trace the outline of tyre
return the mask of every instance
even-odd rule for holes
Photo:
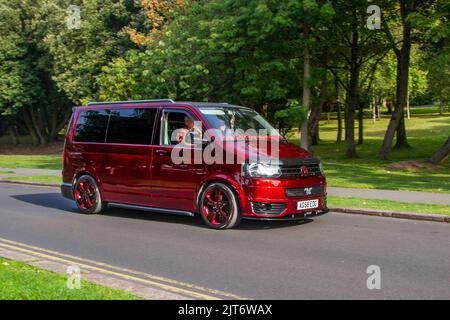
[[[240,208],[237,197],[233,190],[230,187],[223,183],[216,182],[207,186],[203,191],[200,197],[199,204],[199,213],[208,226],[214,229],[230,229],[238,226],[241,221],[241,215]]]
[[[102,200],[101,194],[97,184],[94,178],[88,175],[83,175],[76,181],[74,189],[74,196],[77,206],[82,213],[89,214],[98,214],[105,208],[106,204]]]

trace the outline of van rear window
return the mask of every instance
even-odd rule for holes
[[[75,142],[85,142],[104,143],[109,119],[109,110],[90,110],[85,112],[81,112],[77,126],[75,136]]]

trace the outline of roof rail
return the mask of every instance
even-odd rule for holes
[[[156,99],[152,100],[136,100],[124,101],[96,102],[92,102],[88,103],[88,106],[102,105],[111,104],[127,104],[142,103],[167,102],[171,103],[175,103],[175,101],[171,99]]]

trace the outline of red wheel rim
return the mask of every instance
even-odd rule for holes
[[[224,190],[220,188],[212,188],[206,192],[203,203],[203,214],[208,221],[213,225],[219,226],[223,225],[227,223],[231,215],[232,209],[230,204],[230,200],[228,196]]]
[[[75,190],[75,197],[77,204],[80,208],[84,210],[88,210],[90,209],[95,205],[96,201],[96,189],[93,183],[88,179],[84,179],[78,183]]]

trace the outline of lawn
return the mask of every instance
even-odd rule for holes
[[[0,300],[134,300],[138,298],[125,292],[98,285],[82,280],[81,288],[72,290],[68,289],[66,284],[67,280],[66,276],[47,271],[19,262],[9,260],[0,257]]]
[[[446,140],[450,133],[450,113],[439,115],[436,108],[418,108],[412,110],[412,119],[406,121],[408,140],[412,148],[408,149],[393,150],[391,161],[379,161],[379,151],[389,119],[385,114],[381,120],[374,122],[370,119],[365,119],[365,142],[357,147],[359,158],[353,159],[345,158],[345,142],[336,144],[337,122],[334,118],[329,122],[325,119],[320,122],[320,140],[319,145],[313,147],[314,154],[323,160],[329,186],[360,188],[425,191],[445,193],[450,193],[450,165],[449,160],[441,166],[426,165],[423,161],[431,156]],[[299,144],[299,138],[294,136],[290,140],[294,143]]]
[[[55,169],[59,170],[62,169],[62,157],[58,155],[0,155],[0,167],[7,168],[22,168],[45,169]]]
[[[372,199],[352,198],[342,197],[328,196],[328,203],[330,206],[352,208],[369,209],[386,210],[398,212],[409,212],[427,214],[437,214],[450,215],[450,206],[444,205],[427,204],[413,203],[409,203],[394,201]]]

